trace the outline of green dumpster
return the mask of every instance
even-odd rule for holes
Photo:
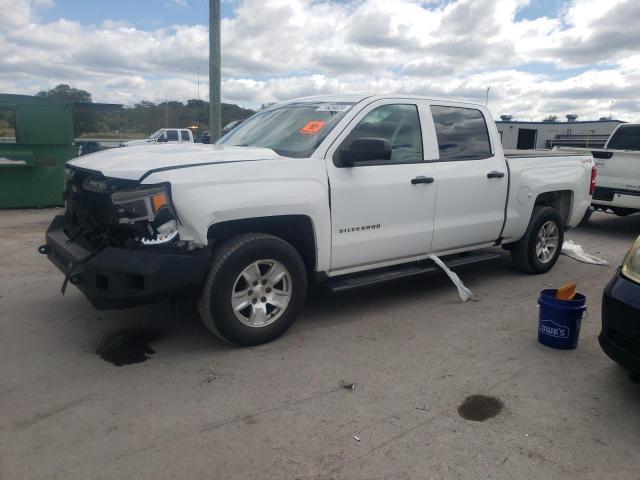
[[[5,127],[4,135],[0,134],[0,193],[0,208],[18,208],[56,206],[62,204],[64,164],[75,156],[73,122],[73,104],[54,101],[31,96],[4,94],[0,94],[0,120]],[[6,128],[14,132],[14,136],[6,136]]]

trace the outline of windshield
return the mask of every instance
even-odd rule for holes
[[[292,104],[258,113],[225,135],[218,143],[236,146],[250,146],[270,148],[280,155],[298,158],[308,158],[351,107],[354,103],[344,103],[334,104],[319,102]]]
[[[623,125],[618,128],[610,140],[607,148],[617,150],[640,150],[640,125]]]
[[[150,135],[148,138],[151,139],[157,139],[164,131],[164,129],[160,129]]]

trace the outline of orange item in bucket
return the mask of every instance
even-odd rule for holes
[[[569,283],[557,289],[556,298],[560,300],[571,300],[575,297],[576,291],[577,283],[573,282],[574,283]]]

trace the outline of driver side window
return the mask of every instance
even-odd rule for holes
[[[357,138],[371,138],[386,139],[391,145],[392,151],[390,160],[381,160],[381,162],[393,164],[398,163],[415,163],[423,161],[422,135],[417,105],[397,104],[393,105],[384,105],[376,108],[367,114],[351,132],[345,142],[348,146]]]

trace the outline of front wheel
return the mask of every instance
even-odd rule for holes
[[[551,269],[556,262],[560,254],[564,238],[564,228],[562,220],[558,212],[554,208],[543,206],[535,206],[529,225],[524,235],[511,249],[512,261],[516,269],[527,273],[536,274],[545,273]]]
[[[216,251],[212,265],[198,303],[199,314],[206,327],[221,338],[237,345],[249,346],[268,342],[282,335],[294,322],[304,303],[307,287],[307,277],[304,264],[298,253],[290,244],[275,236],[257,233],[238,236],[225,243]]]

